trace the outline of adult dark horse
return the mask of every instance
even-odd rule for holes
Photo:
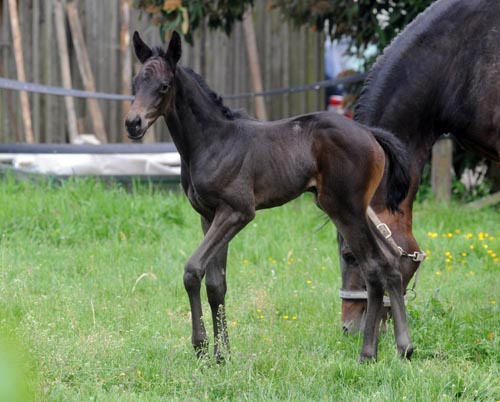
[[[411,23],[392,43],[377,62],[370,73],[355,111],[355,120],[367,125],[381,127],[396,134],[406,144],[411,160],[411,185],[408,195],[400,206],[404,214],[392,214],[383,204],[389,189],[384,179],[371,204],[383,222],[387,223],[397,244],[415,257],[403,259],[402,267],[403,283],[405,289],[418,267],[420,254],[418,245],[412,234],[412,206],[421,178],[423,167],[437,138],[444,133],[452,133],[458,142],[467,148],[495,161],[500,161],[500,0],[438,0]],[[367,290],[355,257],[340,237],[340,249],[343,286],[350,295],[343,300],[342,313],[343,328],[348,332],[362,328],[366,301],[352,299]]]
[[[174,33],[166,51],[160,48],[150,49],[135,32],[133,39],[136,54],[143,66],[134,79],[135,100],[126,118],[126,128],[131,138],[140,139],[158,117],[163,116],[181,157],[181,184],[192,206],[201,216],[204,240],[185,265],[184,282],[189,298],[192,316],[192,343],[198,355],[206,354],[208,341],[202,318],[200,287],[204,277],[213,320],[215,344],[214,353],[217,361],[225,356],[229,349],[225,313],[227,243],[254,218],[256,210],[282,205],[307,191],[314,192],[319,207],[326,212],[349,243],[368,284],[368,312],[360,360],[376,358],[379,319],[381,313],[384,290],[388,291],[392,301],[397,349],[402,356],[410,357],[413,349],[409,339],[400,270],[400,251],[389,243],[373,223],[368,206],[388,164],[389,176],[387,185],[392,189],[383,205],[396,212],[399,202],[406,196],[409,180],[404,150],[394,136],[382,130],[368,128],[343,117],[326,112],[310,114],[268,123],[253,120],[224,106],[220,97],[210,90],[199,75],[177,64],[181,54],[181,42],[178,34]]]

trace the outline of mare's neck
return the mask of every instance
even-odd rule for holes
[[[469,44],[471,32],[481,32],[481,19],[476,8],[465,2],[451,0],[447,2],[437,2],[415,20],[386,50],[383,55],[373,68],[357,107],[355,116],[356,120],[368,125],[381,127],[392,132],[406,144],[412,160],[413,180],[416,188],[420,180],[423,167],[436,140],[441,134],[450,133],[459,136],[467,127],[469,122],[466,118],[469,114],[467,100],[470,89],[470,78],[465,75],[475,58],[472,53],[474,46]],[[466,28],[462,21],[467,21]]]
[[[223,132],[224,125],[227,124],[218,106],[193,75],[181,66],[177,66],[175,76],[175,83],[173,88],[174,94],[170,105],[167,105],[167,111],[163,114],[173,140],[182,158],[188,162],[196,151],[204,147],[209,143],[217,142],[216,136],[219,132]]]

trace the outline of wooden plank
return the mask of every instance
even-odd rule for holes
[[[243,26],[244,36],[247,52],[252,82],[252,88],[253,92],[262,92],[263,90],[262,80],[256,41],[256,37],[254,28],[253,17],[251,9],[248,9],[243,18]],[[267,115],[266,108],[263,97],[258,96],[254,98],[255,106],[255,113],[258,120],[267,121]]]
[[[67,38],[65,26],[65,18],[63,6],[60,0],[54,0],[54,12],[56,33],[57,43],[59,51],[59,57],[61,72],[63,83],[63,87],[67,89],[72,89],[72,83],[69,60]],[[75,143],[78,138],[78,134],[77,121],[74,102],[74,98],[71,96],[65,96],[64,98],[65,102],[68,126],[69,139],[71,143]]]
[[[122,94],[127,95],[131,95],[132,64],[132,58],[130,38],[130,0],[120,0],[120,38],[121,70],[121,82]],[[125,121],[125,116],[131,106],[131,101],[123,101],[121,104],[121,111],[122,121]],[[121,126],[121,137],[123,142],[131,142],[124,128],[124,123]]]
[[[282,33],[283,39],[282,43],[283,49],[283,60],[282,87],[286,88],[290,86],[290,71],[291,69],[289,57],[291,47],[289,35],[290,35],[290,28],[288,23],[284,23],[282,26]],[[281,101],[282,118],[291,117],[290,110],[290,98],[289,94],[283,94]]]
[[[19,81],[26,81],[22,48],[22,41],[19,23],[16,0],[8,0],[10,17],[15,60],[17,71],[17,77]],[[25,133],[25,141],[28,143],[34,143],[32,124],[28,94],[24,91],[20,91],[20,96],[21,107]]]
[[[40,57],[40,4],[40,0],[33,0],[32,9],[33,10],[32,27],[31,51],[32,57],[32,78],[33,82],[40,82],[40,65],[39,61]],[[40,94],[35,93],[31,95],[32,97],[32,102],[33,118],[32,120],[34,137],[37,142],[40,142],[41,134],[40,125],[41,119],[40,102],[41,98]]]
[[[76,6],[74,2],[72,1],[67,3],[66,10],[68,17],[73,42],[77,58],[79,70],[82,77],[83,83],[85,90],[93,92],[96,91],[94,78],[87,53],[81,25]],[[91,116],[92,123],[94,128],[95,134],[101,143],[107,143],[107,138],[102,115],[97,99],[87,99],[87,103]]]
[[[59,85],[56,81],[56,72],[52,67],[52,62],[55,56],[53,42],[54,37],[53,28],[53,12],[51,3],[45,2],[45,7],[43,11],[44,15],[43,44],[42,54],[44,54],[44,58],[41,59],[41,64],[43,78],[43,82],[48,85]],[[48,118],[49,116],[53,116],[57,106],[56,105],[57,99],[53,96],[45,95],[43,105],[43,113],[46,117],[42,125],[43,129],[42,137],[44,141],[49,143],[54,142],[59,142],[58,130],[56,129],[57,123],[56,119]]]
[[[112,0],[112,6],[108,9],[109,17],[109,22],[111,26],[109,30],[110,35],[107,43],[104,43],[103,49],[108,51],[110,56],[106,63],[106,57],[102,58],[103,70],[107,72],[106,77],[108,84],[107,91],[114,93],[118,93],[121,88],[121,82],[120,59],[121,55],[119,46],[120,42],[120,0]],[[109,140],[113,142],[121,142],[124,134],[124,127],[120,103],[109,102],[105,102],[106,110],[105,112],[108,117],[105,122],[107,125],[107,131],[109,134]],[[106,25],[105,23],[101,27],[101,32]]]
[[[432,149],[431,181],[432,189],[437,201],[442,202],[449,202],[451,198],[451,172],[452,164],[453,144],[452,140],[447,137],[436,142]]]

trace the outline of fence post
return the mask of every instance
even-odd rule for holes
[[[432,149],[431,180],[432,190],[437,201],[442,202],[449,202],[451,199],[452,164],[453,146],[453,141],[449,138],[442,138],[436,142]]]

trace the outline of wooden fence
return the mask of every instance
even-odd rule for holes
[[[323,50],[324,36],[305,28],[297,28],[283,20],[278,10],[267,10],[267,0],[255,0],[253,15],[264,89],[279,88],[310,83],[324,79],[323,66]],[[126,66],[120,51],[120,26],[124,19],[120,12],[120,6],[125,0],[73,0],[77,8],[83,31],[83,35],[97,92],[129,93],[128,85],[122,84],[121,73]],[[210,87],[220,94],[231,94],[251,92],[252,87],[242,25],[238,23],[229,39],[224,33],[208,31],[196,34],[194,46],[184,45],[181,63],[190,66],[204,76]],[[56,1],[61,1],[64,7],[69,0],[17,0],[18,8],[26,81],[55,86],[63,86],[56,33],[54,12]],[[50,95],[29,94],[29,106],[35,142],[58,143],[68,142],[67,116],[63,97]],[[312,91],[265,98],[268,119],[276,119],[325,108],[323,91]],[[19,92],[0,90],[0,143],[21,142],[26,138],[20,107]],[[0,77],[17,79],[8,0],[0,0]],[[123,102],[98,100],[98,104],[104,118],[105,131],[109,142],[120,142],[124,140],[123,119],[125,106]],[[137,29],[149,43],[159,44],[158,28],[150,23],[146,15],[141,16],[138,10],[131,9],[129,29],[131,33]],[[82,99],[75,99],[78,131],[82,133],[94,132],[87,102]],[[68,45],[72,85],[76,90],[84,88],[70,31],[67,24]],[[254,102],[252,98],[240,100],[226,100],[227,105],[234,108],[245,108],[250,114],[254,115]],[[149,140],[163,141],[168,139],[168,133],[162,122],[156,125],[155,135],[149,135]],[[133,55],[133,70],[138,67]]]

